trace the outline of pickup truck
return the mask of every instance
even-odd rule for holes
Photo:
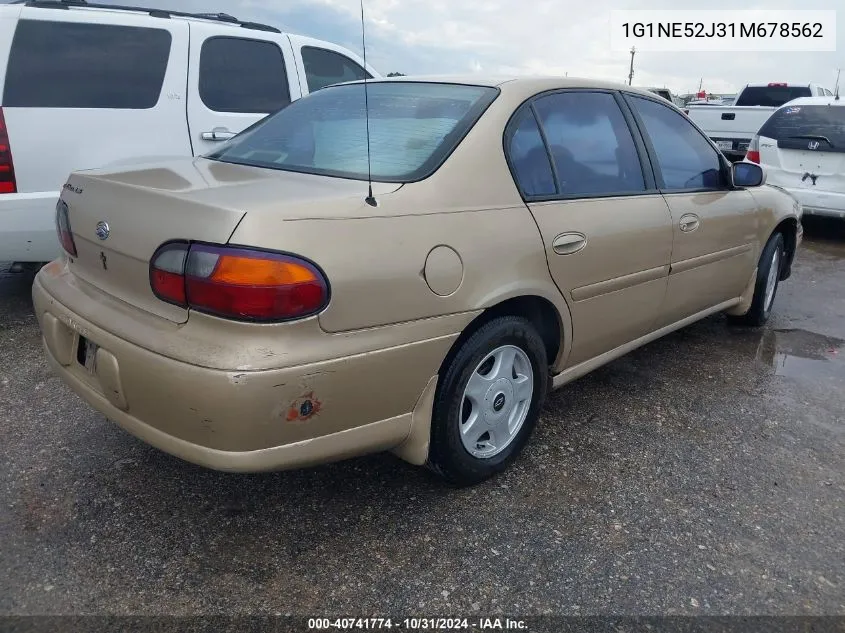
[[[768,84],[748,84],[739,92],[733,105],[729,106],[711,105],[688,105],[683,111],[713,140],[726,157],[733,161],[738,161],[744,158],[752,138],[773,113],[782,105],[796,98],[808,96],[833,96],[831,91],[815,84],[768,83]]]

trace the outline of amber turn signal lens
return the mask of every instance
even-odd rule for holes
[[[222,255],[209,279],[218,283],[246,286],[269,286],[308,283],[318,281],[318,275],[311,265],[289,259],[281,260],[229,255]]]

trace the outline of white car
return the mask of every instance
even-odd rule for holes
[[[746,159],[762,165],[766,170],[768,183],[783,188],[801,203],[805,214],[845,218],[845,101],[835,97],[811,97],[797,99],[778,109],[765,123],[751,142]]]
[[[731,160],[742,160],[753,136],[777,108],[794,99],[802,97],[833,95],[829,90],[816,84],[792,84],[781,82],[773,82],[765,84],[748,84],[740,91],[733,103],[701,106],[690,104],[684,111],[716,144],[719,149]]]
[[[139,159],[202,155],[249,126],[301,96],[330,84],[379,75],[351,51],[324,41],[286,34],[271,26],[244,22],[225,14],[194,14],[156,9],[131,9],[67,0],[60,2],[39,0],[0,6],[0,207],[0,261],[47,262],[60,254],[54,215],[59,192],[71,171],[114,165]]]

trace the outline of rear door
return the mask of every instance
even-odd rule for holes
[[[760,162],[766,166],[768,174],[768,182],[789,189],[796,189],[809,196],[806,201],[822,208],[845,209],[845,106],[831,99],[828,104],[786,106],[775,113],[760,130]]]
[[[660,312],[658,326],[668,325],[741,295],[753,271],[759,247],[757,227],[760,221],[758,208],[749,191],[732,189],[728,185],[725,165],[717,150],[683,115],[654,99],[628,94],[626,98],[636,115],[655,163],[657,182],[671,210],[674,236],[667,293]]]
[[[56,197],[70,172],[146,156],[191,155],[185,117],[185,80],[188,52],[188,24],[175,20],[153,20],[148,16],[125,11],[111,12],[23,7],[12,40],[3,88],[2,105],[12,150],[18,193],[55,192]]]
[[[633,134],[617,95],[610,91],[562,91],[541,95],[520,110],[508,128],[506,143],[510,165],[541,233],[552,278],[569,304],[573,323],[571,354],[565,364],[570,367],[650,333],[666,290],[672,242],[671,218],[666,203],[655,188],[649,172],[643,170],[644,148]]]
[[[227,28],[223,29],[217,24],[196,21],[190,23],[191,35],[190,66],[188,84],[188,117],[191,139],[195,155],[205,154],[215,149],[218,145],[273,112],[287,105],[301,94],[293,56],[287,37],[280,34],[257,30]]]

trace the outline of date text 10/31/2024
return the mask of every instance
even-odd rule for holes
[[[334,630],[347,631],[370,630],[397,630],[420,631],[428,630],[485,631],[507,630],[522,631],[528,631],[527,623],[519,619],[493,617],[491,618],[342,618],[309,618],[307,625],[309,630]]]

